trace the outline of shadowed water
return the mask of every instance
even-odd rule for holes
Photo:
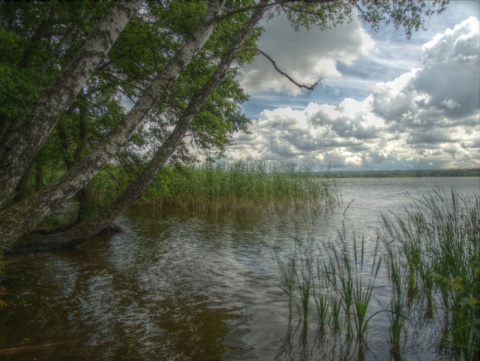
[[[409,191],[413,196],[433,191],[437,187],[457,187],[461,193],[478,192],[480,188],[479,178],[410,178],[406,179],[346,179],[338,182],[342,203],[330,212],[319,213],[292,211],[272,214],[196,215],[131,211],[119,220],[126,233],[94,238],[77,249],[51,253],[11,258],[5,270],[3,285],[11,295],[4,297],[10,306],[0,313],[0,359],[15,360],[321,360],[360,359],[355,340],[329,330],[318,330],[312,309],[312,320],[307,324],[298,322],[296,315],[289,321],[286,297],[278,286],[280,281],[278,265],[273,250],[279,249],[287,253],[292,249],[294,237],[313,237],[317,243],[334,240],[343,221],[347,229],[366,236],[367,245],[373,245],[379,212],[400,211],[409,201],[404,192]],[[366,360],[389,360],[388,325],[386,316],[380,315],[372,319],[367,336],[368,349],[363,351]],[[432,352],[426,336],[412,334],[403,359],[430,359]],[[381,277],[378,281],[380,303],[387,280]],[[379,309],[380,305],[372,305],[372,313]]]

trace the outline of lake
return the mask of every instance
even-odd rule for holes
[[[428,194],[441,187],[448,190],[453,187],[463,194],[480,192],[480,178],[362,178],[337,180],[340,204],[329,211],[289,211],[261,214],[197,215],[131,210],[117,221],[126,229],[122,234],[97,237],[73,250],[9,258],[4,277],[9,307],[0,313],[0,349],[13,349],[0,355],[5,360],[318,360],[353,359],[355,347],[347,337],[319,333],[314,313],[308,323],[300,322],[295,309],[291,320],[288,313],[287,298],[280,288],[278,257],[287,257],[295,248],[295,239],[315,244],[335,240],[343,223],[348,234],[355,233],[358,238],[365,237],[367,247],[373,247],[380,212],[401,212],[410,201],[405,192],[413,196]],[[367,360],[389,360],[388,324],[386,315],[380,312],[370,323],[366,340],[368,347],[364,356]],[[411,329],[408,342],[402,354],[403,359],[442,359],[432,349],[427,332]],[[381,275],[378,281],[379,295],[370,312],[381,310],[382,289],[389,282]]]

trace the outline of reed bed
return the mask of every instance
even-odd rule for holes
[[[275,251],[282,278],[281,286],[285,291],[288,280],[289,313],[292,313],[292,304],[296,304],[300,321],[308,322],[309,298],[315,306],[319,329],[324,333],[325,328],[330,328],[332,336],[342,331],[346,338],[356,337],[358,358],[367,347],[366,343],[368,327],[371,320],[381,314],[388,315],[390,352],[394,360],[401,360],[403,350],[408,341],[409,334],[419,331],[430,336],[427,342],[436,349],[438,359],[471,361],[479,359],[480,353],[480,194],[460,195],[453,190],[449,192],[439,190],[430,195],[412,199],[412,204],[403,214],[395,216],[381,215],[381,225],[377,233],[377,239],[367,244],[364,238],[360,240],[354,235],[348,236],[345,227],[339,232],[337,241],[324,243],[309,232],[308,238],[295,237],[294,251],[282,257],[280,250]],[[389,286],[377,287],[375,282],[380,278],[388,282]],[[318,252],[311,252],[316,245]]]
[[[433,324],[440,338],[437,342],[438,352],[452,359],[469,361],[480,359],[480,195],[461,196],[453,190],[449,192],[438,190],[432,195],[413,199],[413,205],[404,216],[390,217],[382,216],[383,225],[381,235],[386,249],[390,272],[389,274],[396,307],[392,313],[393,317],[392,330],[398,329],[398,319],[407,321],[408,317],[403,316],[420,309],[420,324],[434,318],[441,321]],[[392,345],[398,349],[400,337],[397,330],[392,332]]]
[[[313,208],[331,206],[335,200],[335,189],[333,181],[320,177],[310,170],[305,168],[273,166],[262,163],[234,162],[236,163],[212,164],[208,163],[195,167],[167,167],[162,171],[135,205],[170,209],[174,208],[186,211],[217,213],[231,210],[252,212],[293,207],[297,209],[307,207]]]
[[[369,312],[369,305],[372,299],[376,279],[382,262],[380,258],[376,246],[373,256],[373,260],[366,260],[367,254],[364,239],[359,240],[354,236],[348,238],[344,227],[342,231],[338,233],[338,241],[327,242],[326,244],[316,244],[311,239],[306,241],[296,237],[294,250],[288,255],[282,257],[280,248],[275,250],[276,257],[281,276],[280,287],[288,297],[289,311],[292,315],[292,304],[296,304],[299,319],[306,322],[309,318],[312,299],[314,304],[320,329],[330,328],[334,331],[344,330],[348,336],[356,335],[358,342],[363,344],[370,319],[376,314]]]

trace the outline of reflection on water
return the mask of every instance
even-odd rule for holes
[[[425,193],[439,186],[457,186],[463,192],[480,191],[479,179],[420,178],[416,179],[347,179],[339,182],[343,203],[331,212],[315,215],[302,213],[221,215],[213,216],[174,214],[159,214],[136,211],[126,214],[120,221],[127,231],[119,235],[98,237],[74,250],[12,258],[7,267],[3,284],[13,296],[6,297],[11,307],[0,315],[0,351],[0,359],[13,360],[236,360],[259,359],[298,360],[346,360],[358,356],[356,340],[342,334],[333,334],[331,330],[317,330],[317,322],[297,324],[296,318],[289,320],[286,298],[279,288],[279,274],[273,248],[287,250],[292,247],[292,239],[304,230],[321,242],[333,239],[344,221],[347,228],[370,237],[377,226],[379,211],[397,211],[408,202],[404,191]],[[382,360],[388,358],[387,319],[381,316],[372,319],[368,333],[368,349],[363,351],[366,360]],[[430,350],[422,347],[422,339],[418,338],[406,351],[405,359],[429,355]]]

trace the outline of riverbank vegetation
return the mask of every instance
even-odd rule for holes
[[[143,157],[144,168],[109,208],[97,209],[93,212],[80,212],[75,230],[62,237],[73,242],[98,233],[121,214],[141,195],[157,173],[174,159],[184,161],[193,145],[196,152],[214,158],[225,150],[236,132],[246,130],[250,122],[239,106],[247,97],[238,81],[241,69],[258,55],[268,55],[257,49],[257,41],[262,33],[261,20],[283,14],[293,27],[329,29],[351,21],[358,10],[354,2],[245,0],[230,2],[212,0],[152,2],[122,0],[99,2],[2,2],[0,8],[1,38],[4,45],[0,62],[1,77],[0,154],[0,249],[7,249],[74,197],[81,199],[88,209],[89,185],[100,171],[127,158]],[[403,29],[407,37],[427,24],[428,18],[445,10],[449,1],[436,1],[430,6],[418,6],[413,2],[393,3],[385,0],[381,6],[364,2],[359,16],[361,21],[375,29],[388,23]],[[274,68],[301,89],[313,90],[320,83],[300,84],[272,61]],[[62,171],[53,178],[45,176],[51,166]]]
[[[368,345],[368,327],[372,320],[381,317],[388,317],[390,351],[394,360],[401,360],[407,345],[415,347],[415,338],[420,337],[421,341],[434,347],[439,358],[449,360],[479,360],[480,346],[480,194],[460,195],[453,190],[449,192],[437,191],[431,195],[412,200],[412,205],[400,215],[382,215],[381,220],[382,224],[375,240],[358,239],[355,235],[348,237],[345,228],[339,233],[339,241],[324,243],[313,235],[295,239],[294,251],[284,255],[280,249],[275,252],[280,269],[280,288],[288,295],[288,310],[294,317],[296,305],[300,321],[308,322],[308,307],[316,311],[318,324],[322,335],[327,328],[336,336],[343,335],[346,339],[355,340],[359,359]],[[387,282],[378,282],[381,278]]]
[[[166,166],[152,178],[149,186],[130,204],[130,208],[140,208],[158,211],[178,211],[195,213],[242,212],[254,213],[287,210],[310,210],[317,213],[331,208],[337,201],[337,189],[334,180],[327,177],[320,177],[309,167],[298,167],[292,164],[284,166],[261,163],[241,162],[216,164],[208,163],[186,166],[178,164]],[[19,245],[4,252],[9,254],[42,252],[74,247],[88,239],[85,235],[84,228],[98,227],[96,232],[115,233],[122,231],[121,227],[112,222],[112,216],[109,212],[101,219],[95,219],[93,225],[90,220],[93,214],[102,215],[102,210],[118,210],[117,203],[126,195],[130,197],[131,181],[145,170],[138,165],[129,167],[112,165],[108,166],[94,178],[88,188],[88,196],[82,195],[58,211],[54,213],[22,239]],[[38,235],[45,239],[40,242],[31,242]]]
[[[331,207],[336,200],[337,193],[334,180],[327,177],[320,177],[308,167],[298,167],[292,164],[287,166],[281,166],[276,164],[240,162],[214,164],[210,163],[205,163],[194,166],[166,166],[155,178],[152,183],[131,207],[152,207],[158,210],[167,210],[172,209],[193,212],[210,212],[240,211],[257,212],[292,207],[296,209],[307,208]],[[92,185],[92,190],[97,197],[96,202],[105,204],[116,197],[128,183],[130,176],[119,168],[111,167],[96,178]]]

